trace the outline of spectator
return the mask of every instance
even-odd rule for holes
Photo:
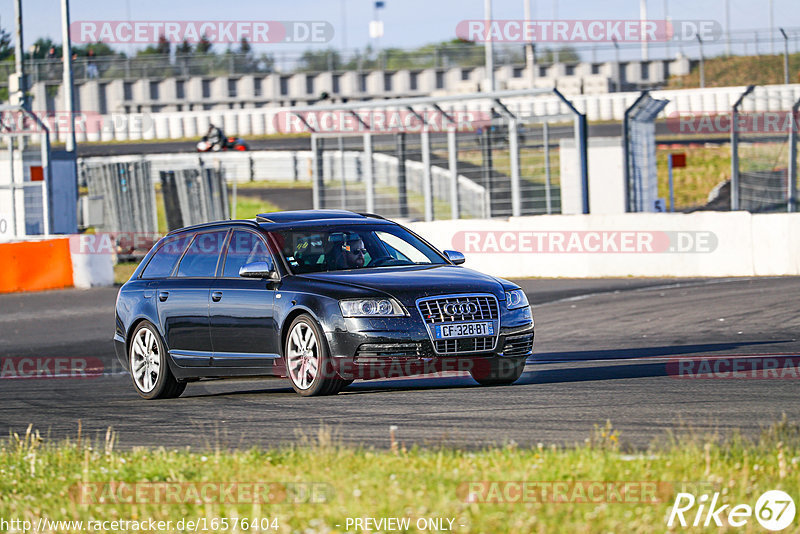
[[[94,51],[91,47],[88,52],[87,61],[87,78],[94,79],[99,77],[99,73],[98,68],[95,62],[96,57]]]

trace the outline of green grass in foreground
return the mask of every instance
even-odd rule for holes
[[[113,432],[93,442],[79,438],[57,444],[41,440],[35,432],[0,443],[0,517],[35,520],[43,515],[52,520],[160,520],[277,517],[280,532],[342,532],[348,517],[409,517],[413,526],[419,517],[452,518],[455,532],[643,532],[666,531],[666,515],[681,487],[697,494],[719,491],[725,503],[754,505],[759,495],[770,489],[782,489],[798,500],[800,493],[800,427],[783,419],[751,442],[735,435],[724,441],[714,436],[670,435],[644,452],[624,453],[623,438],[608,425],[599,428],[583,443],[568,447],[543,446],[524,448],[511,444],[467,452],[446,446],[407,449],[397,441],[387,450],[342,446],[331,431],[323,428],[313,438],[301,438],[298,445],[266,450],[257,449],[232,451],[210,446],[208,451],[149,449],[117,450]],[[468,483],[480,481],[552,482],[559,481],[660,482],[655,503],[575,503],[530,502],[496,503],[466,502]],[[131,483],[271,483],[273,503],[254,504],[251,496],[242,504],[221,503],[217,496],[204,503],[172,503],[100,504],[95,501],[111,481]],[[85,493],[83,502],[75,496],[78,484],[92,483],[93,493]],[[756,532],[761,528],[753,517],[745,528],[729,531]],[[798,519],[784,532],[797,532]],[[310,502],[303,489],[315,488]],[[720,532],[716,526],[705,531]]]

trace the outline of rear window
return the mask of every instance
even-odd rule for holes
[[[201,233],[197,234],[185,254],[181,260],[177,273],[177,277],[194,277],[211,278],[215,276],[220,255],[227,234],[227,230]]]
[[[161,278],[168,277],[172,272],[177,262],[183,253],[192,235],[181,235],[165,241],[153,256],[143,272],[141,277],[146,279]]]

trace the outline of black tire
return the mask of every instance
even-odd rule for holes
[[[284,359],[288,376],[294,390],[300,395],[306,397],[332,395],[338,394],[342,388],[345,381],[338,376],[333,367],[326,342],[321,330],[314,319],[309,314],[301,314],[293,320],[289,327],[284,346]],[[294,376],[304,372],[305,367],[290,369],[290,347],[293,342],[292,334],[299,324],[301,329],[308,328],[313,334],[315,341],[314,345],[310,350],[316,358],[317,370],[309,384],[298,383],[301,378]]]
[[[496,357],[476,360],[470,371],[472,378],[482,386],[493,386],[510,385],[517,381],[523,373],[526,361],[526,358],[506,358]]]
[[[156,327],[148,321],[143,321],[136,328],[132,334],[128,349],[128,362],[133,384],[136,391],[141,397],[148,400],[176,398],[182,394],[186,387],[186,382],[177,381],[169,367],[166,347]],[[155,348],[152,355],[158,359],[157,377],[151,390],[143,389],[137,381],[136,373],[134,368],[136,364],[134,360],[136,357],[134,345],[143,332],[149,332],[152,337],[152,344]],[[149,377],[152,381],[152,372]]]

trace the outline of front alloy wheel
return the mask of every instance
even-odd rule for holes
[[[344,382],[335,372],[332,367],[324,340],[316,323],[309,315],[304,314],[297,317],[291,324],[285,345],[285,350],[287,371],[293,387],[296,392],[302,396],[313,396],[337,394],[344,386]]]

